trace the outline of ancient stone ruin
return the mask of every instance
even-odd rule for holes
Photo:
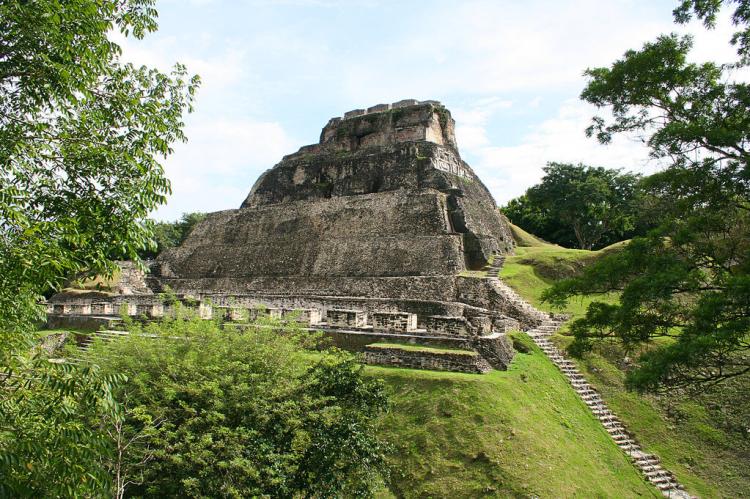
[[[505,332],[515,328],[527,329],[540,323],[543,318],[492,275],[483,278],[479,270],[498,267],[497,262],[514,247],[510,230],[486,187],[460,156],[454,134],[454,122],[448,110],[436,101],[407,100],[346,113],[343,118],[332,118],[322,130],[319,143],[303,147],[260,175],[240,208],[213,213],[196,226],[182,246],[161,253],[142,285],[128,273],[127,293],[110,296],[58,295],[50,300],[51,321],[62,317],[126,313],[154,318],[170,313],[159,293],[167,286],[180,297],[194,299],[204,318],[219,313],[228,321],[249,314],[267,313],[325,331],[341,345],[359,350],[382,340],[466,348],[478,353],[482,360],[471,359],[472,370],[481,373],[484,360],[494,367],[504,369],[514,354]],[[392,351],[370,351],[370,357],[393,358]],[[432,362],[416,362],[411,351],[407,365],[436,365]],[[453,357],[449,365],[462,365]]]

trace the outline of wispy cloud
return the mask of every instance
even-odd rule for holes
[[[159,3],[161,29],[143,41],[123,41],[125,59],[167,70],[178,60],[204,80],[196,101],[196,113],[187,120],[188,145],[179,145],[166,165],[175,190],[168,205],[157,212],[158,217],[175,218],[183,211],[237,208],[257,176],[305,141],[312,142],[327,119],[351,109],[408,98],[442,100],[455,115],[460,149],[500,202],[519,194],[541,178],[541,169],[547,161],[576,161],[637,170],[652,168],[641,145],[624,139],[606,148],[583,135],[593,111],[576,100],[585,82],[583,72],[586,67],[608,65],[628,48],[637,48],[660,33],[678,31],[696,34],[695,60],[731,60],[734,52],[727,42],[733,29],[723,17],[712,33],[700,26],[676,27],[671,20],[672,3],[643,0],[592,0],[503,2],[488,0],[409,2],[394,0],[163,0]]]
[[[576,100],[571,100],[564,103],[558,110],[556,115],[532,126],[517,145],[501,147],[486,145],[466,149],[476,160],[472,166],[494,194],[498,203],[502,204],[523,193],[526,189],[540,180],[543,175],[543,167],[550,161],[588,164],[644,173],[653,172],[659,165],[648,156],[648,149],[641,143],[631,138],[617,137],[612,144],[605,146],[585,137],[583,132],[595,110],[591,107]]]

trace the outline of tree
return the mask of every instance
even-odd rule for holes
[[[194,212],[192,213],[184,213],[179,220],[172,222],[155,222],[153,229],[153,239],[156,244],[156,248],[145,248],[139,252],[140,258],[147,259],[153,259],[166,249],[179,246],[185,240],[192,230],[194,226],[206,217],[205,213]]]
[[[97,420],[102,417],[117,418],[118,410],[112,394],[113,388],[124,379],[119,373],[104,375],[95,367],[76,368],[69,364],[51,364],[40,351],[36,356],[24,364],[15,366],[11,379],[0,375],[0,481],[0,497],[47,497],[104,496],[110,492],[111,478],[108,470],[101,466],[101,458],[108,454],[110,443],[105,434],[97,430]]]
[[[0,2],[0,370],[0,486],[14,495],[81,496],[100,495],[107,484],[100,472],[101,434],[88,424],[91,417],[111,413],[111,380],[103,383],[88,370],[51,363],[32,352],[34,324],[45,316],[40,300],[46,291],[59,288],[68,276],[84,271],[104,275],[115,268],[109,257],[136,258],[139,250],[149,244],[153,229],[144,217],[163,201],[171,188],[160,163],[176,140],[184,140],[182,114],[191,108],[197,77],[189,78],[185,68],[177,64],[170,75],[120,62],[120,48],[107,37],[113,29],[140,38],[157,27],[153,0],[12,0]]]
[[[609,68],[588,69],[589,83],[581,95],[584,100],[613,112],[611,121],[596,116],[587,132],[607,144],[616,133],[638,133],[644,135],[652,156],[670,162],[668,167],[644,182],[655,211],[660,212],[660,225],[643,237],[634,238],[621,253],[610,255],[585,270],[580,277],[560,282],[547,293],[546,299],[560,305],[573,295],[621,291],[619,304],[592,303],[584,318],[573,322],[574,352],[584,352],[596,338],[616,338],[631,348],[661,337],[669,341],[651,344],[627,379],[630,385],[639,389],[656,389],[704,382],[714,383],[750,372],[750,153],[750,85],[733,81],[727,76],[728,67],[712,63],[696,64],[686,62],[692,43],[690,38],[666,34],[637,51],[630,50]],[[677,20],[684,23],[693,11],[710,26],[721,2],[684,1],[675,12]],[[733,20],[747,27],[750,11],[750,2],[739,1]],[[736,35],[741,63],[747,62],[747,28]]]
[[[368,497],[386,468],[374,425],[376,416],[385,409],[386,400],[382,383],[364,376],[354,356],[335,350],[310,351],[319,339],[295,325],[268,320],[242,326],[225,325],[223,330],[216,321],[193,319],[188,316],[140,327],[132,324],[128,338],[95,346],[91,355],[105,372],[126,374],[129,380],[116,390],[118,400],[127,399],[130,409],[120,428],[119,442],[129,442],[141,438],[126,451],[119,470],[137,469],[137,478],[127,494],[151,497]],[[149,457],[148,466],[141,467],[145,455]]]
[[[528,189],[525,195],[508,203],[502,210],[514,223],[546,240],[565,246],[575,245],[582,249],[599,248],[619,241],[631,235],[636,223],[635,194],[639,176],[605,168],[551,162],[544,168],[545,174],[540,184]]]
[[[107,256],[137,258],[137,252],[148,244],[153,228],[145,220],[148,212],[164,201],[171,188],[160,163],[176,140],[184,140],[182,114],[190,107],[198,78],[188,79],[184,66],[176,65],[171,75],[119,62],[120,48],[107,37],[113,28],[140,38],[157,27],[153,0],[82,0],[74,2],[36,0],[0,2],[0,231],[0,327],[2,360],[7,361],[8,346],[17,344],[41,313],[36,301],[46,289],[59,287],[67,276],[85,270],[95,273],[106,273],[114,268]]]

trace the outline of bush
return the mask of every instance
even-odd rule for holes
[[[301,330],[298,326],[268,320],[237,326],[187,317],[142,326],[131,325],[131,336],[119,341],[95,344],[93,352],[105,372],[125,373],[129,380],[115,392],[124,412],[122,423],[114,428],[115,459],[110,463],[120,495],[130,480],[128,495],[196,497],[201,496],[236,497],[369,496],[384,472],[382,448],[375,435],[373,422],[387,404],[382,383],[361,376],[361,367],[352,355],[333,349],[313,350],[321,338]]]

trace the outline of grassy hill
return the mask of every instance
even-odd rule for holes
[[[551,246],[555,245],[548,243],[517,226],[509,222],[509,224],[514,239],[518,247],[528,247]]]
[[[740,421],[748,412],[750,382],[739,380],[715,392],[700,394],[674,393],[667,396],[643,396],[627,391],[624,386],[625,353],[612,343],[599,345],[592,354],[576,361],[579,368],[600,393],[613,411],[619,415],[643,446],[661,457],[666,467],[675,473],[689,491],[702,497],[750,497],[750,429]],[[500,276],[527,300],[542,309],[549,310],[548,306],[541,302],[541,292],[556,280],[571,275],[609,251],[615,251],[623,246],[624,242],[596,251],[571,250],[544,243],[517,247],[515,255],[508,257]],[[616,295],[584,298],[572,300],[565,311],[575,317],[583,314],[588,304],[594,299],[609,301],[616,300]],[[571,342],[562,328],[562,334],[553,338],[561,347]]]
[[[507,372],[494,371],[487,375],[479,375],[374,367],[367,367],[368,374],[385,380],[391,392],[393,407],[380,423],[381,433],[391,447],[389,461],[391,469],[390,493],[383,492],[382,497],[439,497],[462,498],[497,497],[659,497],[657,491],[645,482],[578,397],[558,370],[536,347],[526,335],[518,334],[517,339],[529,353],[518,353]]]

